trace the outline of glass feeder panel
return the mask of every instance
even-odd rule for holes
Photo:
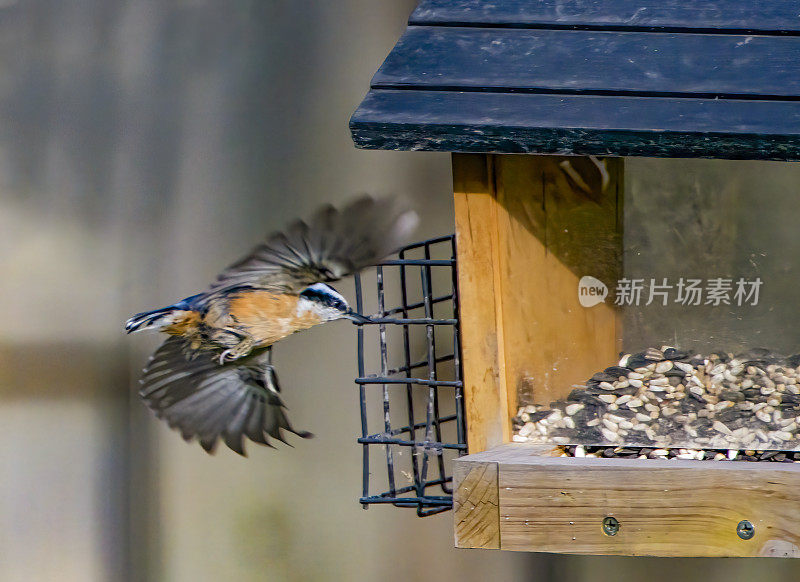
[[[608,290],[603,302],[613,304],[618,313],[620,358],[570,386],[560,387],[563,397],[551,402],[536,402],[535,391],[520,387],[518,415],[513,419],[515,441],[614,446],[617,452],[686,458],[745,458],[753,460],[776,454],[791,461],[794,456],[774,452],[800,450],[800,311],[797,292],[800,287],[800,164],[749,161],[626,159],[622,231],[622,268],[619,280],[601,282]],[[668,453],[662,449],[686,449]]]

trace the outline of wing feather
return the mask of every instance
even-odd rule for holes
[[[171,337],[164,342],[154,354],[144,372],[140,395],[150,409],[173,429],[178,430],[187,441],[196,439],[207,452],[212,452],[220,438],[235,452],[244,455],[244,438],[269,446],[268,436],[284,441],[283,431],[289,431],[305,438],[309,433],[294,430],[290,425],[277,391],[277,378],[272,368],[267,366],[261,355],[251,358],[246,365],[239,362],[219,365],[211,353],[203,353],[195,357],[187,357],[186,341],[178,337]]]
[[[243,435],[244,425],[250,412],[253,400],[249,398],[247,393],[245,392],[238,396],[236,411],[232,416],[222,435],[226,445],[231,449],[243,456],[245,455],[243,443]]]
[[[365,196],[338,210],[328,204],[316,212],[308,223],[301,220],[295,221],[284,231],[271,234],[248,255],[223,271],[206,295],[210,297],[241,287],[260,288],[289,293],[298,293],[310,285],[320,282],[332,282],[379,261],[406,242],[416,226],[418,216],[399,200],[390,198],[376,199]]]
[[[268,442],[263,432],[263,422],[266,400],[264,396],[260,395],[255,395],[255,405],[251,414],[244,426],[244,434],[251,440],[267,446],[271,446]]]

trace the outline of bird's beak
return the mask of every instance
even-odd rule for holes
[[[348,310],[343,317],[349,319],[355,323],[360,324],[371,323],[371,319],[367,317],[357,313],[351,309]]]

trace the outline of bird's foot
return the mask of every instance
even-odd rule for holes
[[[253,347],[253,342],[250,338],[245,338],[238,344],[232,348],[222,351],[219,357],[219,364],[222,365],[236,360],[250,353]]]

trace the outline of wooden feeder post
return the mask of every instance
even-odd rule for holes
[[[469,455],[454,461],[455,543],[460,547],[575,553],[674,556],[800,556],[800,471],[797,464],[729,463],[673,460],[669,462],[550,456],[551,446],[509,443],[520,387],[543,403],[564,398],[572,388],[617,359],[623,334],[613,299],[587,310],[579,303],[578,282],[587,275],[609,286],[622,277],[624,156],[800,160],[800,18],[793,2],[778,1],[756,11],[749,2],[704,3],[703,10],[679,1],[614,3],[541,1],[423,0],[411,17],[409,27],[373,79],[370,91],[350,122],[354,140],[362,148],[452,152],[461,327]]]

